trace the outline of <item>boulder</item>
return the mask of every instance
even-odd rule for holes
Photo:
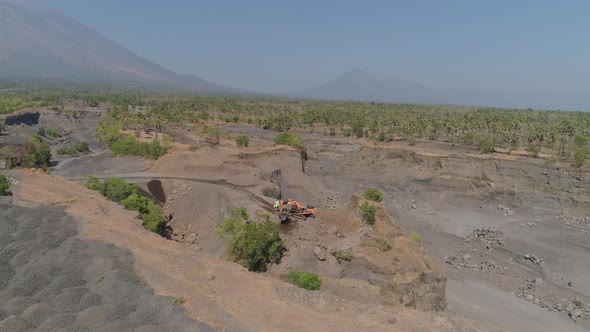
[[[581,316],[582,314],[582,310],[580,309],[575,309],[571,311],[570,311],[568,315],[573,319],[575,319]]]
[[[314,247],[313,252],[317,259],[321,261],[326,261],[326,258],[327,260],[329,254],[325,248],[319,246],[315,246],[317,247]]]
[[[327,230],[327,233],[330,235],[337,235],[338,233],[338,228],[335,226],[334,225],[330,226]]]

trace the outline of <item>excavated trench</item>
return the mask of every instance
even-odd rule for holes
[[[163,199],[164,203],[166,199],[163,188],[160,180],[174,180],[190,182],[204,183],[226,187],[236,191],[255,201],[260,204],[260,207],[270,212],[275,212],[271,203],[248,190],[249,185],[238,185],[228,182],[224,179],[218,180],[203,179],[197,178],[165,176],[157,176],[157,180],[149,176],[121,176],[123,179],[136,181],[141,180],[148,180],[148,183],[152,183],[152,189],[149,189],[149,195],[155,198],[159,197]],[[98,178],[109,178],[104,176]]]

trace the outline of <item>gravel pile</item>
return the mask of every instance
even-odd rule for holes
[[[503,237],[504,235],[502,231],[494,229],[475,229],[469,237],[468,239],[478,239],[487,245],[491,246],[492,245],[496,245],[501,246],[505,245]]]
[[[185,316],[183,307],[172,304],[173,298],[154,295],[151,290],[143,286],[141,280],[133,271],[133,257],[127,250],[103,243],[78,239],[76,222],[64,213],[62,208],[46,206],[34,208],[25,208],[7,204],[0,204],[0,291],[0,331],[28,331],[33,329],[47,331],[77,331],[81,330],[104,331],[211,331],[207,325],[192,320]]]
[[[505,274],[507,269],[507,268],[501,266],[492,261],[471,262],[471,254],[466,254],[461,257],[456,254],[451,254],[444,257],[446,263],[452,267],[458,269],[470,269],[474,271],[487,271],[494,270],[501,274]]]

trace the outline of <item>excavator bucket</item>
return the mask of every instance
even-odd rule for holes
[[[286,214],[281,214],[279,217],[279,218],[281,222],[281,224],[286,224],[289,220],[289,216]]]

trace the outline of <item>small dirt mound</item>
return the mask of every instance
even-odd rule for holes
[[[270,198],[281,199],[281,192],[280,188],[276,187],[267,187],[263,189],[263,195]]]

